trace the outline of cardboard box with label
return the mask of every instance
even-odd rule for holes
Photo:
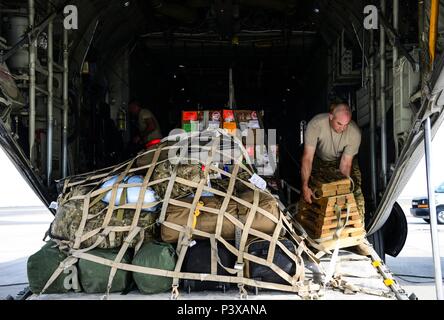
[[[205,129],[210,129],[221,128],[222,118],[222,110],[206,110],[204,111],[182,111],[182,127],[186,132],[197,131],[202,131]]]
[[[223,127],[227,132],[231,134],[235,134],[237,127],[234,114],[234,110],[223,110]]]
[[[221,127],[222,117],[222,111],[220,110],[211,110],[207,111],[204,111],[204,127],[210,129],[214,129],[219,128]]]
[[[257,111],[253,110],[236,110],[235,113],[236,118],[239,125],[239,128],[241,131],[242,136],[247,136],[248,132],[248,129],[260,129],[261,127]]]
[[[202,126],[201,121],[201,120],[203,116],[201,111],[183,111],[182,114],[182,129],[187,132],[189,132],[200,131]]]

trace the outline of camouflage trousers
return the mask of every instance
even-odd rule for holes
[[[312,172],[309,183],[309,187],[313,190],[316,183],[327,183],[339,180],[344,179],[344,175],[339,171],[340,160],[332,161],[324,161],[319,158],[315,156],[313,161],[312,168]],[[362,179],[358,161],[355,157],[353,160],[350,177],[353,181],[354,185],[354,190],[353,192],[359,213],[363,224],[365,223],[365,202],[361,187]]]

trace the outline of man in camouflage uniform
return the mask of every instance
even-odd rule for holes
[[[317,115],[308,123],[305,135],[305,143],[301,171],[302,186],[301,205],[311,204],[314,193],[314,185],[321,183],[326,183],[331,182],[349,177],[353,180],[354,186],[354,195],[363,225],[364,224],[365,204],[361,188],[361,175],[357,160],[355,156],[358,152],[361,140],[361,135],[359,127],[352,119],[351,109],[347,103],[338,103],[332,105],[330,112]]]

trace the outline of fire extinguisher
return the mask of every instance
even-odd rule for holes
[[[117,127],[119,131],[126,131],[126,112],[121,108],[118,113],[117,118]]]

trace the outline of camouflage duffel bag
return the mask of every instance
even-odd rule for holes
[[[230,180],[228,177],[224,177],[220,179],[211,179],[210,181],[212,188],[223,192],[227,192]],[[237,194],[245,192],[251,189],[239,180],[236,180],[235,185],[233,190],[233,194]],[[249,182],[248,180],[251,176],[248,172],[244,171],[238,173],[236,177],[241,180],[244,180],[245,182]]]
[[[54,239],[64,240],[74,244],[77,232],[81,223],[83,212],[83,200],[69,200],[70,197],[84,194],[84,188],[78,188],[73,190],[70,196],[65,198],[69,199],[58,205],[54,221],[50,225],[49,236]],[[101,201],[96,202],[88,211],[88,218],[81,235],[94,231],[98,231],[93,235],[85,239],[81,243],[80,248],[86,248],[94,244],[97,240],[102,231],[102,227],[107,211],[107,204]],[[149,242],[159,237],[159,229],[155,222],[160,214],[156,213],[146,212],[142,211],[139,218],[137,225],[145,230],[144,235],[144,242]],[[107,227],[119,227],[132,225],[135,209],[126,209],[124,210],[114,210]],[[125,238],[129,232],[127,231],[111,231],[97,247],[104,249],[121,247]],[[137,235],[131,242],[130,247],[134,247],[140,239],[140,235]]]
[[[169,156],[173,154],[177,154],[178,149],[180,152],[180,147],[170,149],[166,149],[169,147],[173,147],[177,145],[177,141],[167,141],[151,146],[144,151],[139,154],[136,160],[137,167],[140,167],[150,165],[152,162],[155,154],[155,150],[162,147],[162,149],[156,162],[160,162],[164,160],[167,160]]]
[[[162,179],[166,179],[166,181],[161,182],[152,186],[153,189],[158,196],[163,199],[165,196],[166,190],[170,180],[174,167],[168,160],[159,164],[155,167],[151,181],[154,181]],[[178,164],[177,173],[177,177],[179,177],[192,182],[199,183],[203,175],[202,166],[199,164]],[[191,194],[195,189],[194,187],[188,186],[175,181],[172,189],[170,197],[174,199],[182,197]]]
[[[151,181],[154,181],[163,179],[166,180],[152,186],[152,188],[161,199],[165,198],[166,191],[172,175],[172,173],[176,166],[167,160],[156,165]],[[191,182],[198,183],[204,176],[203,166],[200,164],[179,163],[177,169],[177,177],[184,179]],[[171,193],[170,198],[175,199],[187,196],[195,192],[195,187],[180,183],[175,180]],[[226,192],[230,181],[227,177],[217,179],[211,178],[211,185],[214,189]],[[243,192],[250,189],[248,187],[238,180],[235,182],[234,193]],[[238,178],[247,182],[250,174],[244,171],[238,173],[237,178]]]

